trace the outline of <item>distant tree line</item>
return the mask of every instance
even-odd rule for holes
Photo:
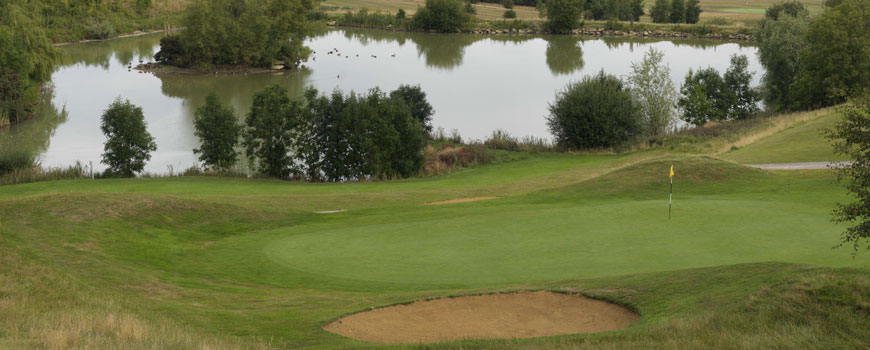
[[[699,0],[656,0],[653,7],[650,10],[650,15],[654,23],[687,23],[692,24],[698,22],[702,10],[700,6]]]
[[[760,63],[767,69],[762,84],[765,102],[770,110],[801,110],[833,105],[844,102],[870,87],[870,15],[870,0],[827,1],[825,11],[816,18],[810,18],[807,10],[799,1],[780,3],[770,7],[755,34],[759,50]]]

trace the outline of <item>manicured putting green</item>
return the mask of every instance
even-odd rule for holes
[[[711,196],[707,198],[677,199],[673,220],[668,221],[666,201],[660,200],[598,202],[584,205],[496,206],[477,208],[470,204],[443,217],[418,219],[403,216],[383,217],[384,224],[355,226],[351,225],[338,229],[311,230],[306,227],[277,230],[266,235],[275,237],[264,248],[265,254],[278,264],[324,277],[406,284],[477,286],[626,274],[758,261],[786,261],[840,266],[852,263],[847,250],[818,249],[833,244],[842,228],[831,223],[826,213],[831,203],[787,200],[740,200]]]

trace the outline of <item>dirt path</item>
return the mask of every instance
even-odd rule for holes
[[[486,200],[496,199],[501,197],[489,196],[484,197],[479,197],[467,198],[447,200],[430,202],[428,203],[424,203],[424,205],[436,205],[453,204],[470,202]]]
[[[809,162],[787,163],[750,164],[745,164],[748,166],[768,170],[807,170],[828,169],[835,168],[839,165],[848,165],[852,163],[849,161],[845,161],[841,162]]]
[[[383,308],[348,316],[324,326],[325,330],[359,340],[382,343],[419,343],[466,339],[523,338],[553,335],[597,332],[624,328],[639,318],[634,312],[614,304],[575,295],[539,291],[504,294],[496,294],[439,299]]]

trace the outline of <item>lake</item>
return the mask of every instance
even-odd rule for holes
[[[301,70],[256,75],[141,73],[127,68],[128,63],[148,62],[159,49],[160,34],[64,46],[65,61],[52,76],[53,91],[45,97],[37,116],[31,120],[0,131],[0,146],[24,148],[38,154],[42,166],[67,166],[77,161],[92,162],[98,170],[104,168],[99,162],[105,140],[99,129],[100,114],[117,96],[143,107],[149,130],[156,139],[158,147],[145,171],[164,173],[171,167],[177,170],[196,164],[196,157],[191,151],[199,145],[193,134],[192,120],[195,109],[204,103],[205,96],[213,91],[234,108],[241,122],[250,105],[254,91],[278,83],[298,95],[309,84],[326,94],[334,89],[363,92],[376,87],[389,92],[402,84],[420,84],[435,109],[433,125],[449,131],[455,129],[466,139],[482,139],[498,128],[515,135],[550,138],[545,121],[548,105],[565,85],[602,70],[618,76],[629,74],[631,62],[640,60],[651,47],[663,51],[677,89],[689,70],[711,66],[724,73],[732,54],[748,55],[755,85],[759,84],[763,70],[758,61],[755,47],[744,44],[711,41],[626,38],[583,38],[571,36],[489,36],[458,34],[403,33],[368,30],[329,30],[314,36],[307,45],[316,52]],[[341,56],[326,53],[336,48]]]

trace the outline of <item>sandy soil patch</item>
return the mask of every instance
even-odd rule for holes
[[[636,321],[640,317],[630,310],[614,304],[577,295],[538,291],[504,294],[497,294],[438,299],[388,307],[351,315],[324,326],[325,330],[355,339],[380,343],[419,343],[466,339],[509,338],[523,338],[567,334],[587,333],[621,329]]]
[[[496,199],[501,197],[489,196],[484,197],[479,197],[467,198],[447,200],[430,202],[428,203],[424,203],[424,205],[436,205],[453,204],[471,202],[487,200]]]

